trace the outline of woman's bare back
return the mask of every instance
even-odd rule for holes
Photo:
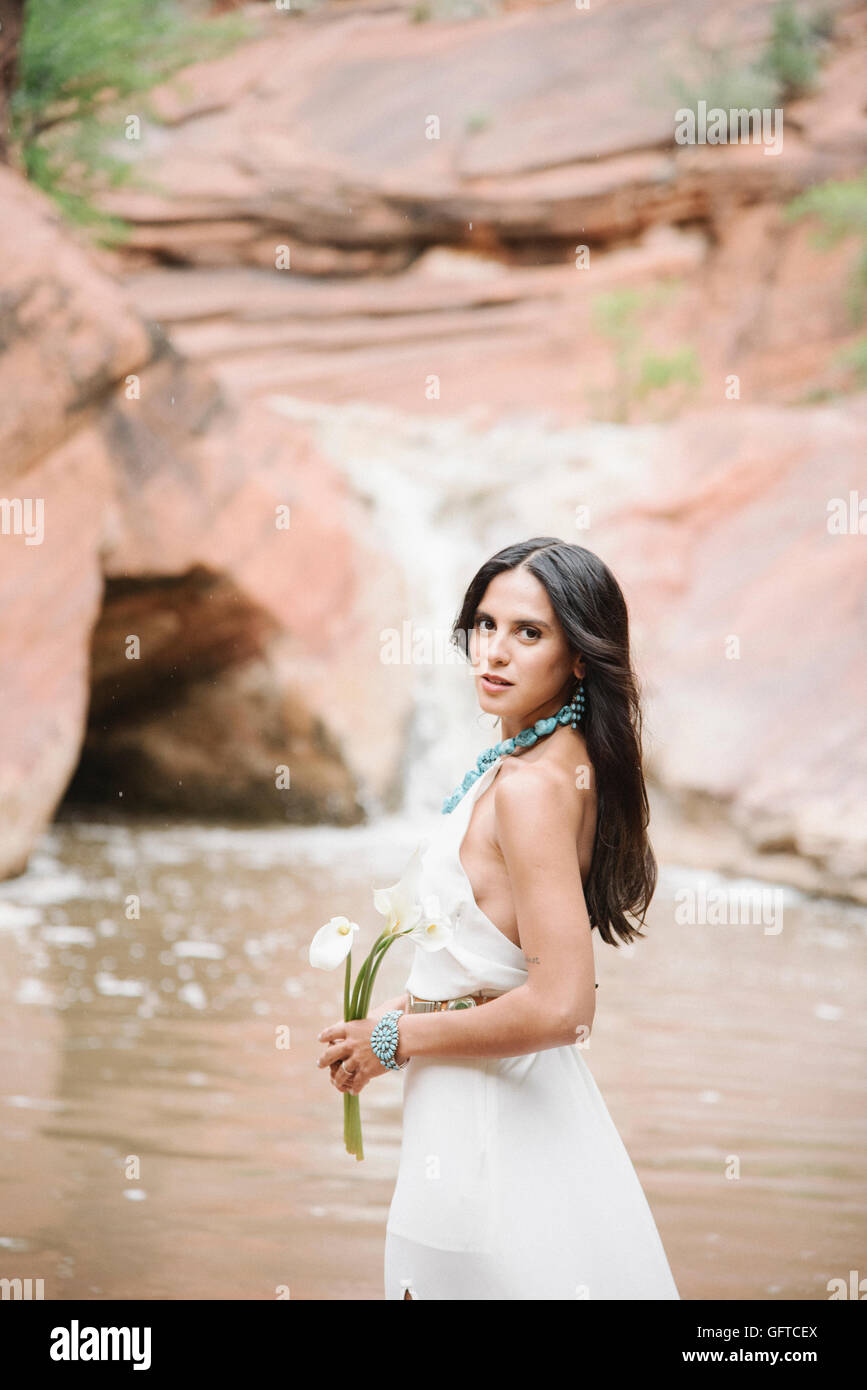
[[[577,800],[586,798],[580,805],[581,814],[576,849],[582,884],[587,880],[594,848],[597,807],[595,775],[587,757],[585,740],[580,733],[564,729],[565,738],[555,746],[553,738],[546,740],[547,747],[540,746],[536,757],[529,756],[537,750],[504,757],[495,778],[474,805],[460,849],[460,859],[477,906],[501,932],[520,949],[518,926],[507,868],[497,840],[494,798],[497,782],[505,776],[525,776],[525,769],[517,765],[524,762],[534,763],[539,772],[554,779],[567,779]]]

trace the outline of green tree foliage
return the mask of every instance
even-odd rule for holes
[[[105,243],[123,237],[123,223],[102,213],[92,199],[99,190],[130,180],[133,166],[123,150],[127,115],[156,120],[145,93],[186,65],[223,53],[254,32],[248,20],[235,13],[214,19],[178,0],[28,0],[21,40],[16,88],[10,103],[13,153],[28,178],[55,199],[70,220],[96,228]],[[124,110],[124,99],[135,96],[135,103]]]

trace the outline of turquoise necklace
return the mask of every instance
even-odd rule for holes
[[[566,704],[554,715],[537,721],[523,730],[516,736],[503,741],[483,751],[478,757],[476,767],[467,772],[460,786],[443,803],[442,814],[448,814],[457,806],[465,794],[477,779],[482,776],[499,757],[513,753],[519,749],[531,746],[541,738],[551,733],[560,724],[566,724],[574,721],[576,716],[576,700],[570,704]],[[584,700],[582,695],[575,698]]]

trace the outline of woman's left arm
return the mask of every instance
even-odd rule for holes
[[[495,831],[508,872],[528,974],[527,982],[476,1008],[401,1015],[398,1021],[399,1044],[396,1057],[398,1064],[414,1056],[467,1058],[516,1056],[574,1043],[589,1034],[595,1013],[595,970],[590,923],[582,887],[576,843],[588,800],[568,784],[528,768],[522,778],[500,779],[494,793]]]

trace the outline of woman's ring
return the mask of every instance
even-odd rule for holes
[[[348,1076],[353,1076],[356,1072],[351,1072],[346,1068],[344,1063],[341,1061],[341,1067]]]

